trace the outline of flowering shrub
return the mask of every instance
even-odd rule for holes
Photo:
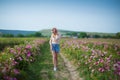
[[[30,41],[34,40],[34,38],[0,38],[0,51],[3,51],[5,49],[3,48],[10,47],[14,47],[14,45],[24,44],[25,40],[29,42]],[[9,39],[9,40],[8,41],[8,39]]]
[[[115,74],[116,74],[120,76],[120,61],[116,62],[113,66],[114,66]]]
[[[72,62],[73,60],[75,64],[77,64],[80,70],[80,74],[85,76],[86,78],[86,80],[88,79],[91,80],[119,80],[120,78],[120,53],[119,55],[120,51],[120,45],[118,44],[113,44],[113,43],[109,41],[110,42],[105,42],[105,39],[104,41],[99,39],[99,41],[95,41],[95,38],[93,41],[90,39],[85,40],[83,39],[77,39],[79,40],[71,39],[72,40],[65,39],[67,40],[63,40],[65,41],[60,44],[62,44],[61,46],[62,50],[61,50],[68,58],[72,59]]]
[[[34,62],[35,58],[35,55],[36,57],[39,53],[40,55],[40,46],[46,42],[46,39],[38,39],[34,40],[29,42],[29,41],[24,42],[24,44],[17,45],[12,48],[9,48],[11,47],[5,49],[3,53],[2,51],[0,54],[0,77],[1,75],[0,79],[9,80],[19,80],[18,76],[27,68],[28,64],[31,64],[29,63]]]

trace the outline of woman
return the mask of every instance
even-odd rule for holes
[[[58,60],[57,56],[60,50],[59,44],[60,38],[60,34],[58,34],[58,32],[56,28],[53,28],[52,31],[51,37],[49,42],[50,44],[50,48],[52,52],[53,60],[54,67],[54,71],[58,70],[57,69]]]

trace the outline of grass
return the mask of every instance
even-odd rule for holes
[[[66,67],[64,66],[64,62],[62,58],[61,58],[59,54],[58,56],[58,63],[59,61],[58,66],[59,66],[57,71],[56,72],[54,71],[53,70],[52,55],[50,51],[50,48],[48,43],[46,43],[42,46],[44,47],[39,48],[41,49],[41,54],[36,57],[36,61],[31,64],[29,64],[28,68],[25,73],[26,73],[24,76],[26,75],[26,79],[24,78],[26,80],[68,80],[67,78],[69,77],[67,76],[68,74]]]
[[[41,54],[36,57],[36,61],[34,63],[30,64],[29,64],[27,72],[28,78],[27,76],[27,80],[45,80],[45,78],[48,78],[52,80],[52,78],[53,72],[50,70],[54,70],[52,69],[53,67],[52,60],[52,56],[49,49],[49,45],[46,43],[42,46],[44,47],[39,48],[41,49]]]

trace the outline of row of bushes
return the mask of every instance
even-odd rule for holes
[[[14,47],[14,45],[24,44],[26,40],[27,41],[30,41],[35,39],[33,38],[0,38],[0,51],[1,51],[5,50],[3,49],[9,47]]]
[[[41,51],[40,52],[40,48],[46,41],[46,39],[35,39],[37,40],[29,41],[25,41],[24,44],[17,45],[12,48],[11,47],[5,48],[5,50],[4,51],[0,53],[0,73],[1,71],[0,76],[0,80],[23,80],[28,76],[23,76],[25,73],[26,68],[27,70],[28,64],[31,64],[29,63],[34,62],[35,58],[35,56],[39,55]]]
[[[67,40],[69,39],[65,40],[61,43],[62,53],[63,53],[77,65],[80,72],[80,76],[81,74],[84,78],[85,76],[85,80],[120,80],[120,45],[116,44],[108,44],[110,43],[103,41],[105,42],[100,42],[101,41],[99,38],[99,42],[93,41],[89,41],[89,38],[88,41],[83,40],[85,39],[79,40],[81,39],[76,40],[70,39],[72,40]]]

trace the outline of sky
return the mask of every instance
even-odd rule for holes
[[[120,32],[120,0],[0,0],[0,29],[15,30],[22,30],[35,31],[39,31],[43,29],[51,29],[54,27],[58,28],[59,29],[77,31],[96,32],[102,32],[111,33],[115,33]]]

